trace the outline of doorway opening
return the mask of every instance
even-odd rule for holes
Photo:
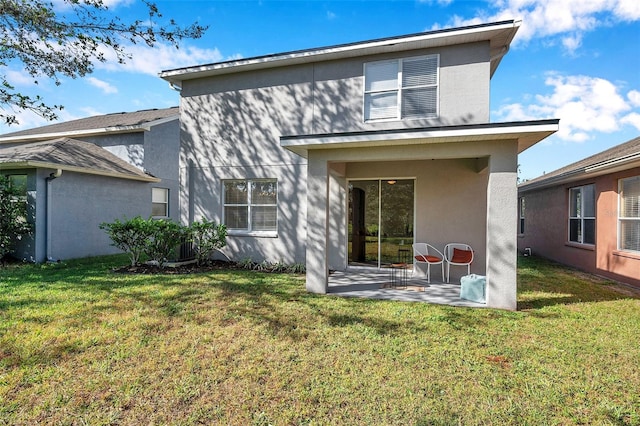
[[[375,180],[355,180],[349,181],[349,189],[348,256],[350,265],[366,265],[379,267],[383,265],[401,261],[410,262],[414,235],[415,188],[414,179],[379,179]]]

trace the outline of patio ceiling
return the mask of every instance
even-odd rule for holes
[[[518,154],[559,130],[559,119],[546,120],[451,126],[425,127],[421,128],[322,134],[284,136],[280,138],[281,146],[307,159],[309,150],[391,146],[488,141],[518,140]]]

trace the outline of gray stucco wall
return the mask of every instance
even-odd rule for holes
[[[54,259],[65,259],[101,255],[121,252],[110,245],[111,242],[104,231],[98,228],[100,223],[136,216],[149,217],[151,210],[151,188],[148,183],[69,172],[63,172],[62,176],[52,181],[48,187],[51,192],[50,221],[51,226],[50,239],[50,256]],[[42,197],[38,197],[38,209],[45,209],[46,205]],[[41,256],[37,261],[45,260]]]
[[[443,125],[482,123],[489,121],[489,45],[485,42],[450,47],[311,64],[183,81],[181,96],[181,186],[180,203],[183,222],[189,222],[204,217],[218,221],[222,219],[222,178],[277,178],[279,186],[278,238],[228,237],[227,254],[237,260],[244,257],[265,258],[272,261],[304,262],[305,254],[307,201],[306,160],[280,147],[280,136],[291,135],[406,128]],[[369,123],[363,122],[363,67],[366,62],[395,58],[435,54],[440,54],[439,105],[440,116],[436,119],[404,120]],[[344,190],[339,187],[330,197],[344,196]],[[336,229],[335,238],[343,238],[343,232]],[[339,262],[334,253],[330,263]],[[344,178],[334,176],[336,183]]]

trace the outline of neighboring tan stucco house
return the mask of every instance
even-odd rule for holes
[[[441,248],[448,242],[466,242],[476,250],[472,272],[487,275],[487,306],[516,309],[516,268],[517,154],[558,130],[558,120],[502,123],[489,123],[490,82],[519,27],[519,21],[500,22],[182,68],[162,72],[160,76],[181,90],[180,118],[181,128],[181,212],[186,223],[206,216],[229,227],[226,251],[230,258],[307,263],[307,290],[326,294],[330,269],[343,270],[351,263],[367,263],[380,267],[413,242],[428,242]],[[456,279],[467,269],[458,268]]]
[[[518,247],[523,253],[528,247],[534,255],[539,255],[588,272],[640,287],[640,136],[627,142],[562,168],[521,184],[518,189],[519,201],[519,225]]]
[[[100,228],[99,223],[137,216],[147,217],[152,216],[179,219],[178,203],[179,110],[174,108],[110,114],[80,119],[7,134],[0,136],[0,173],[11,177],[23,190],[28,208],[28,221],[34,225],[34,233],[18,243],[15,257],[37,262],[101,255],[119,252]]]

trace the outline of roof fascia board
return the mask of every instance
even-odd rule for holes
[[[525,137],[532,140],[527,147],[540,141],[559,130],[559,120],[542,120],[537,122],[515,123],[503,123],[490,125],[468,126],[447,129],[447,128],[422,129],[375,132],[363,132],[333,135],[333,134],[301,136],[284,136],[280,138],[281,146],[305,157],[309,150],[351,147],[378,146],[389,142],[398,143],[420,143],[451,142],[463,142],[467,137],[473,141],[482,140],[489,141],[493,140],[518,139]]]
[[[96,175],[115,178],[119,178],[144,182],[159,182],[162,180],[155,177],[130,174],[104,171],[61,164],[37,161],[23,161],[21,162],[14,162],[0,163],[0,169],[12,169],[35,168],[60,169],[64,171]]]
[[[4,137],[0,137],[0,144],[37,141],[44,140],[49,140],[67,137],[72,138],[92,136],[97,136],[107,134],[115,134],[134,133],[150,131],[151,127],[175,120],[179,120],[179,115],[174,115],[166,118],[159,119],[139,125],[127,126],[117,126],[71,131],[46,133]]]
[[[490,39],[489,34],[511,29],[516,30],[520,25],[520,21],[510,20],[495,23],[434,31],[409,35],[327,47],[307,50],[296,51],[196,66],[163,71],[159,73],[160,77],[170,82],[175,83],[186,80],[227,73],[321,61],[361,56],[386,52],[397,52],[419,48],[436,47],[460,43],[460,38],[486,33],[486,40]],[[432,42],[431,46],[421,46],[426,42]],[[513,34],[509,40],[513,38]]]

